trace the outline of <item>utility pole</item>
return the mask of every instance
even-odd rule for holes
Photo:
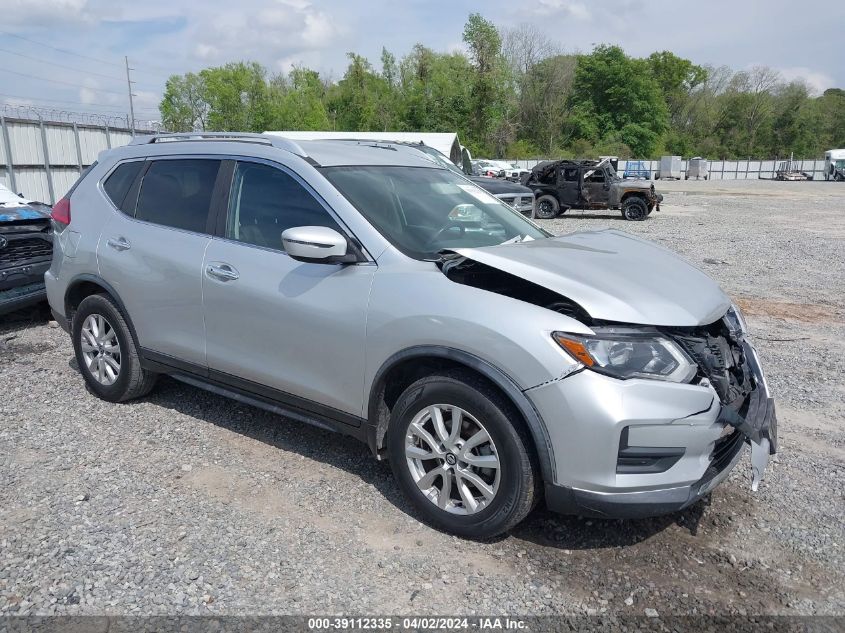
[[[133,98],[132,84],[136,82],[131,81],[130,76],[130,69],[128,61],[128,56],[125,56],[125,62],[127,82],[129,98],[130,113],[131,121],[131,133],[134,138],[135,134],[135,122]]]

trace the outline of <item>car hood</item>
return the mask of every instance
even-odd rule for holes
[[[32,203],[29,205],[17,205],[15,206],[0,204],[0,223],[18,222],[22,220],[44,220],[50,218],[50,208],[40,203]]]
[[[697,326],[711,323],[721,317],[730,306],[730,300],[717,283],[704,273],[664,247],[617,230],[578,232],[559,237],[489,247],[454,249],[459,255],[519,277],[549,289],[579,304],[595,319],[635,324],[662,326]]]
[[[634,180],[634,181],[625,180],[621,179],[614,180],[614,185],[621,188],[628,189],[637,189],[650,190],[652,186],[651,182],[647,180],[638,181]]]
[[[533,190],[517,183],[501,179],[489,178],[474,176],[476,177],[469,177],[470,180],[493,195],[504,194],[517,194],[533,196]]]

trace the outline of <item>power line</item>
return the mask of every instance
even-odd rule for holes
[[[119,77],[76,68],[41,59],[31,56],[2,48],[0,48],[0,52],[4,52],[13,55],[33,60],[39,62],[49,64],[56,67],[72,70],[90,75],[114,80],[119,81],[123,79]]]
[[[35,40],[19,35],[5,31],[0,30],[0,33],[19,39],[66,54],[68,54],[100,63],[120,67],[120,64],[85,55],[64,49],[52,46],[41,41]]]
[[[77,83],[45,78],[25,73],[15,71],[0,67],[0,71],[9,73],[20,76],[25,78],[43,81],[50,83],[68,85],[77,88],[85,88],[94,92],[114,94],[124,96],[124,92],[119,92],[96,88],[92,88],[85,86],[81,86]]]
[[[32,39],[0,29],[0,34],[6,35],[12,37],[38,45],[42,47],[51,49],[61,53],[75,56],[80,58],[115,67],[122,68],[121,64],[82,54],[72,51],[47,44],[42,41]],[[147,66],[172,75],[172,70],[156,66]],[[137,70],[135,71],[152,75],[157,74],[146,70]]]
[[[51,65],[52,66],[66,69],[90,75],[104,78],[122,82],[124,78],[117,76],[104,74],[56,63],[48,60],[28,55],[2,48],[0,48],[0,52],[3,52],[32,60],[38,62]],[[158,91],[158,87],[153,88],[151,84],[143,83],[139,85]],[[138,72],[134,68],[133,71]]]

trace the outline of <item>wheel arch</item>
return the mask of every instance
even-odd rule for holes
[[[628,199],[632,197],[638,197],[642,199],[648,206],[648,195],[644,192],[633,190],[628,190],[623,193],[620,199],[620,203],[624,203]]]
[[[534,188],[534,196],[535,200],[544,195],[549,195],[553,197],[557,200],[560,205],[561,201],[558,189],[554,187],[545,186],[543,187]]]
[[[139,341],[131,318],[118,292],[107,282],[97,275],[89,274],[81,274],[74,277],[69,283],[65,292],[64,301],[65,314],[70,328],[72,328],[73,316],[81,302],[90,295],[104,293],[111,297],[117,305],[129,327],[130,333],[136,346],[139,347]]]
[[[385,437],[390,417],[391,407],[405,388],[415,381],[438,370],[460,368],[465,369],[485,379],[503,394],[515,408],[528,429],[540,464],[543,479],[548,482],[554,482],[554,458],[545,424],[537,410],[512,378],[503,371],[485,360],[465,351],[440,345],[424,345],[409,348],[396,353],[385,361],[376,374],[369,391],[367,414],[368,426],[367,440],[372,452],[381,457],[385,450]]]

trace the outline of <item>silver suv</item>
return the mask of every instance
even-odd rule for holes
[[[541,500],[556,511],[604,517],[632,517],[677,511],[697,501],[724,479],[750,443],[754,488],[776,443],[775,409],[740,313],[712,279],[662,247],[618,231],[589,231],[554,237],[459,174],[443,168],[412,147],[374,142],[314,141],[297,143],[270,135],[190,134],[139,138],[130,146],[107,151],[54,209],[55,251],[45,282],[54,316],[71,335],[78,366],[91,391],[110,402],[124,401],[148,394],[159,374],[363,440],[378,459],[388,459],[399,485],[425,521],[462,536],[489,537],[515,526]]]

